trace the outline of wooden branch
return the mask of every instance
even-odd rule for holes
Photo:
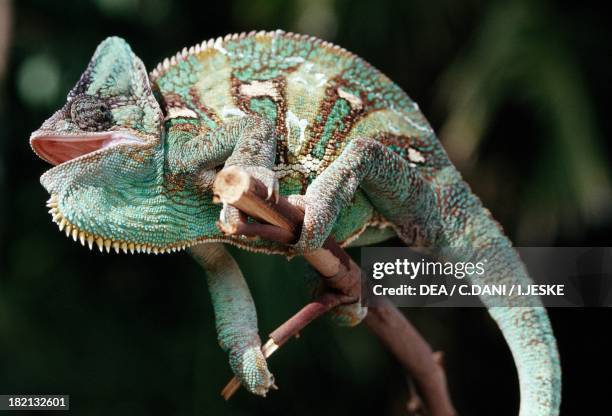
[[[410,395],[407,405],[408,412],[415,415],[448,416],[456,415],[447,388],[446,377],[441,362],[441,353],[434,353],[428,344],[400,311],[385,298],[374,306],[369,307],[365,322],[372,332],[385,344],[416,382],[418,391],[424,397],[424,403],[418,396]],[[273,231],[268,228],[255,228],[243,221],[229,227],[221,225],[222,231],[235,235],[245,231],[253,235],[283,243],[297,241],[303,219],[303,212],[289,203],[286,198],[280,197],[278,201],[267,201],[267,190],[263,184],[236,166],[226,168],[219,172],[213,186],[214,200],[232,205],[250,217],[282,230]],[[321,248],[305,255],[305,259],[319,272],[325,285],[329,289],[316,300],[308,304],[291,318],[270,334],[270,338],[261,349],[267,358],[289,339],[297,334],[312,321],[339,304],[359,301],[361,289],[361,270],[341,247],[330,236]],[[221,393],[227,399],[239,388],[240,382],[234,377]]]
[[[372,332],[376,334],[417,383],[418,391],[422,396],[429,415],[456,415],[455,411],[450,400],[445,372],[442,363],[442,353],[432,351],[430,346],[400,311],[388,299],[384,298],[377,302],[376,307],[370,307],[365,322]],[[423,403],[419,398],[414,396],[408,400],[407,409],[412,414],[423,414],[424,409],[420,408]]]
[[[276,233],[265,230],[268,239],[286,244],[288,240],[297,241],[301,227],[304,214],[300,209],[294,206],[284,197],[279,197],[278,201],[267,200],[267,189],[261,182],[252,177],[245,171],[235,166],[231,166],[222,170],[217,174],[213,187],[213,201],[225,203],[233,206],[254,219],[275,226],[279,229]],[[329,237],[321,248],[304,255],[305,259],[320,273],[329,287],[349,296],[354,296],[355,300],[359,300],[360,284],[360,269],[337,243]],[[254,230],[253,225],[245,222],[239,222],[229,225],[219,224],[220,230],[230,235],[237,235],[236,230],[248,230],[251,236]],[[287,232],[291,233],[292,239]]]
[[[236,207],[253,218],[289,231],[294,235],[298,235],[303,217],[303,212],[289,203],[286,198],[279,198],[278,203],[267,199],[267,188],[259,181],[253,178],[245,171],[235,166],[231,166],[218,173],[213,186],[213,202],[222,202]]]

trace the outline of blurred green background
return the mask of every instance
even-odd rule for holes
[[[281,389],[264,400],[241,392],[226,404],[218,394],[231,375],[224,353],[217,346],[211,308],[202,273],[187,255],[155,256],[105,255],[87,250],[60,235],[43,207],[47,197],[37,178],[49,167],[31,152],[27,137],[59,106],[86,66],[97,44],[108,35],[124,36],[149,68],[183,48],[226,33],[277,28],[316,35],[339,44],[365,58],[396,81],[420,104],[461,172],[518,245],[609,246],[612,227],[610,167],[612,38],[607,14],[581,2],[450,0],[431,1],[297,0],[174,1],[168,0],[0,1],[0,393],[70,393],[73,415],[308,415],[403,414],[406,382],[397,364],[364,328],[343,329],[322,320],[306,329],[299,340],[291,342],[269,362]],[[444,351],[453,400],[462,415],[516,415],[518,407],[518,388],[512,360],[498,331],[483,310],[404,310],[435,348]],[[551,315],[560,346],[564,373],[563,415],[601,414],[609,387],[596,381],[596,374],[609,373],[609,310],[551,310]],[[304,262],[234,251],[252,287],[264,336],[309,300],[304,278],[308,273]]]

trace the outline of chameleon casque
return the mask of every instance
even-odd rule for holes
[[[276,31],[229,35],[186,49],[162,63],[148,75],[143,64],[124,40],[113,36],[101,42],[84,73],[68,95],[66,104],[31,135],[30,144],[38,155],[55,166],[41,176],[41,183],[51,195],[48,205],[54,220],[65,233],[91,248],[96,245],[102,251],[161,253],[188,249],[206,271],[213,303],[220,345],[229,353],[231,368],[249,391],[264,396],[274,382],[261,351],[254,303],[240,269],[223,246],[223,242],[266,254],[296,255],[320,247],[330,233],[344,246],[376,243],[396,235],[409,246],[467,247],[471,253],[488,259],[490,280],[526,283],[530,279],[507,238],[453,166],[417,105],[397,85],[361,58],[337,46],[309,36]],[[509,345],[518,369],[521,398],[520,414],[524,416],[555,415],[560,411],[560,369],[556,343],[545,309],[538,302],[522,307],[500,307],[483,298]],[[300,239],[294,246],[224,235],[215,225],[218,220],[229,222],[238,214],[231,206],[220,207],[212,202],[212,185],[216,172],[224,166],[240,166],[267,185],[270,196],[287,195],[306,212]],[[356,324],[363,315],[356,312],[348,324]]]

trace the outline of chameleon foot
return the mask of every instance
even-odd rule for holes
[[[230,353],[230,364],[234,373],[248,391],[259,396],[265,397],[270,388],[275,389],[274,378],[268,369],[265,358],[259,346],[252,346],[235,355]]]
[[[288,199],[290,203],[304,212],[304,221],[298,241],[293,245],[289,249],[291,255],[303,255],[321,247],[330,233],[334,222],[330,219],[335,219],[337,214],[332,210],[326,210],[327,204],[326,198],[316,198],[321,195],[313,194],[309,195],[310,187],[306,195],[289,195]]]
[[[363,306],[360,301],[353,303],[340,305],[332,309],[329,313],[332,320],[336,325],[347,327],[352,327],[357,325],[364,319],[368,312],[368,308]]]
[[[266,200],[272,200],[277,203],[280,195],[279,188],[279,183],[274,171],[264,167],[254,166],[240,166],[240,168],[246,171],[250,176],[259,180],[266,186],[267,192]],[[247,217],[235,207],[224,203],[219,220],[223,224],[229,226],[234,225],[240,222],[247,222]]]

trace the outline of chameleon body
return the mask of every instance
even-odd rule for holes
[[[507,238],[454,168],[419,108],[396,84],[359,57],[339,47],[312,37],[276,31],[225,36],[181,51],[149,73],[124,40],[112,37],[100,44],[84,74],[69,95],[66,104],[31,135],[31,145],[38,155],[57,166],[42,175],[41,182],[51,195],[49,204],[54,221],[72,238],[107,251],[169,252],[191,247],[191,253],[207,270],[221,346],[229,352],[231,368],[250,391],[262,395],[274,384],[261,352],[253,301],[239,269],[220,242],[268,254],[297,255],[319,247],[330,233],[343,245],[372,243],[396,235],[410,246],[462,247],[470,255],[489,259],[489,279],[496,282],[529,283],[529,277]],[[546,312],[538,302],[513,308],[496,306],[493,298],[483,298],[511,348],[519,372],[522,416],[558,415],[560,399],[560,369],[556,344]],[[212,204],[212,182],[219,168],[232,165],[243,167],[268,186],[270,196],[287,195],[306,212],[299,242],[292,246],[225,235],[217,229],[216,221],[232,222],[237,216],[235,209]]]

